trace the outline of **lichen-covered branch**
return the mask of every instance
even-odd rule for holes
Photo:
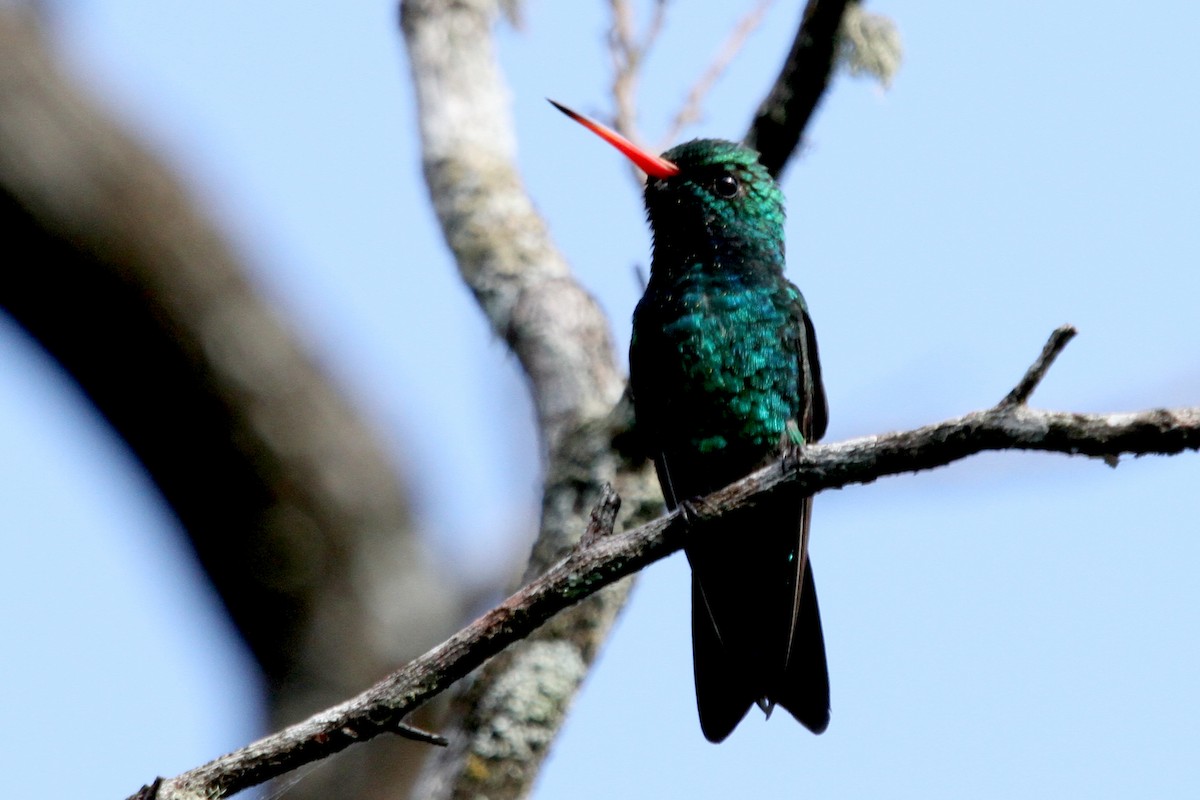
[[[525,371],[536,412],[545,467],[541,528],[525,573],[525,581],[543,572],[574,545],[606,482],[614,485],[626,500],[622,524],[647,519],[661,509],[661,497],[645,465],[626,465],[612,447],[612,413],[625,387],[616,362],[607,319],[588,292],[575,280],[524,189],[514,163],[514,131],[508,108],[508,91],[495,58],[491,34],[498,12],[493,0],[436,1],[409,0],[401,6],[401,22],[415,87],[425,177],[436,213],[463,280],[473,292],[495,333],[507,343]],[[626,595],[628,585],[614,586],[556,619],[533,639],[505,653],[455,695],[446,734],[451,745],[431,758],[415,794],[423,798],[486,796],[495,800],[527,792],[576,692]]]
[[[808,0],[792,47],[769,92],[758,108],[744,140],[746,145],[760,151],[760,160],[772,175],[778,178],[801,142],[802,137],[828,86],[839,58],[852,74],[871,73],[886,87],[900,64],[901,50],[898,33],[889,19],[863,12],[860,0]]]
[[[855,0],[808,0],[790,51],[771,89],[760,105],[744,141],[746,145],[760,152],[760,160],[772,175],[778,177],[798,145],[810,119],[829,84],[837,49],[837,34],[847,5]]]
[[[242,789],[394,728],[415,709],[511,643],[521,640],[560,611],[606,586],[681,548],[691,525],[711,521],[754,501],[762,493],[783,490],[808,494],[852,484],[868,483],[884,476],[931,469],[988,450],[1036,450],[1097,457],[1113,465],[1121,455],[1172,454],[1200,448],[1200,407],[1104,415],[1032,410],[1021,402],[1002,402],[991,408],[914,430],[808,446],[798,456],[775,462],[693,505],[693,524],[675,512],[629,531],[612,533],[616,497],[603,491],[581,543],[541,575],[459,633],[356,698],[228,756],[161,784],[157,796],[161,800],[195,800]],[[1031,391],[1045,370],[1033,370],[1038,378],[1020,383]],[[1045,351],[1037,363],[1050,363]],[[1053,336],[1064,343],[1062,328]]]
[[[537,415],[546,469],[541,527],[524,579],[540,574],[574,544],[587,509],[596,503],[602,484],[612,482],[624,499],[623,526],[645,520],[661,508],[661,497],[646,463],[627,464],[613,446],[614,432],[628,428],[628,404],[615,405],[625,386],[612,352],[607,320],[567,267],[522,186],[514,162],[514,132],[508,109],[508,92],[494,54],[491,32],[498,13],[494,0],[465,0],[449,4],[426,0],[404,0],[401,18],[416,93],[425,177],[437,215],[463,280],[471,289],[497,335],[504,338],[526,372]],[[528,641],[498,657],[455,696],[447,736],[451,745],[431,758],[416,792],[423,798],[514,798],[527,794],[570,703],[623,600],[625,588],[616,587],[557,618]],[[638,42],[627,3],[614,0],[613,46],[618,127],[632,128],[632,86],[641,57],[661,28],[666,3],[658,2],[647,32]],[[842,4],[830,12],[823,3],[817,14],[804,16],[810,45],[833,53]]]

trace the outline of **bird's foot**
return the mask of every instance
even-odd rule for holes
[[[716,513],[716,509],[702,497],[694,497],[679,502],[679,507],[681,515],[688,526],[693,526],[699,523],[703,516],[709,516]]]
[[[782,452],[782,467],[785,472],[792,472],[798,468],[805,443],[804,437],[800,432],[798,425],[793,421],[788,421],[786,430],[781,438],[780,448]]]

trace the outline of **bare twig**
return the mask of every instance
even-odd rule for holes
[[[402,722],[399,722],[394,725],[392,732],[400,737],[421,743],[444,747],[448,745],[448,740],[443,736],[407,724]]]
[[[611,583],[681,548],[690,526],[675,512],[629,531],[593,538],[588,546],[575,549],[540,576],[459,633],[354,699],[229,755],[163,783],[156,796],[162,800],[196,800],[243,789],[387,731],[399,720],[511,643],[526,636],[553,615]],[[703,499],[694,506],[695,523],[709,522],[753,502],[759,494],[783,489],[810,494],[855,483],[869,483],[883,476],[930,469],[988,450],[1021,449],[1089,455],[1109,460],[1121,454],[1172,454],[1200,448],[1200,407],[1106,415],[1038,411],[1002,402],[994,407],[914,430],[808,446],[798,455],[790,455]],[[1043,373],[1051,360],[1045,353],[1060,351],[1066,334],[1058,330],[1030,371]],[[593,516],[604,520],[608,512],[599,508]]]
[[[664,137],[665,143],[660,149],[665,149],[676,142],[687,127],[701,118],[703,105],[708,93],[740,52],[753,31],[757,29],[774,0],[759,0],[739,21],[723,43],[707,68],[690,89],[683,105],[672,120],[667,133]]]
[[[643,55],[649,51],[657,40],[665,25],[668,0],[655,0],[655,6],[654,13],[648,26],[646,31],[641,40],[640,49]]]
[[[606,484],[602,487],[600,500],[592,511],[588,526],[580,538],[578,548],[583,549],[592,546],[598,539],[612,534],[621,502],[620,498],[610,484]]]
[[[636,140],[636,83],[637,73],[644,50],[636,40],[632,7],[629,0],[610,0],[612,19],[609,37],[609,46],[612,59],[613,79],[611,90],[614,102],[613,127],[632,140]],[[666,3],[659,3],[658,8],[663,9]]]
[[[613,127],[631,140],[637,142],[640,138],[637,127],[637,82],[641,65],[646,55],[655,43],[665,23],[668,0],[656,0],[653,16],[644,34],[639,38],[635,30],[633,9],[629,0],[610,0],[612,19],[609,35],[609,45],[613,68],[613,80],[611,89],[614,102]],[[631,174],[639,187],[644,182],[644,175],[636,166],[630,165]]]
[[[1054,331],[1045,345],[1041,353],[1017,385],[999,404],[998,408],[1009,408],[1025,404],[1059,354],[1078,332],[1073,325],[1063,325]]]

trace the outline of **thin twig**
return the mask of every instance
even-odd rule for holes
[[[512,643],[522,639],[554,615],[607,585],[681,548],[690,528],[676,512],[626,532],[594,536],[588,546],[575,549],[543,574],[454,636],[354,699],[163,783],[154,797],[164,800],[196,800],[242,790],[396,728],[395,723]],[[1200,448],[1200,407],[1106,415],[1040,411],[1001,402],[997,406],[919,429],[806,447],[705,498],[693,508],[696,523],[707,523],[750,503],[763,493],[787,488],[807,495],[856,483],[869,483],[883,476],[932,469],[983,451],[1013,449],[1088,455],[1110,462],[1121,454],[1172,454]],[[1059,328],[1030,371],[1043,373],[1069,336]],[[602,500],[592,518],[606,521],[611,500]],[[145,790],[134,798],[146,800]]]
[[[610,0],[612,19],[609,36],[609,45],[613,66],[613,80],[611,89],[614,103],[613,127],[632,141],[640,141],[637,126],[637,81],[643,60],[655,43],[665,24],[668,0],[656,0],[654,13],[644,35],[639,39],[635,33],[634,14],[629,0]],[[639,188],[644,181],[644,175],[636,166],[630,165],[631,173]]]
[[[613,533],[617,515],[621,504],[621,499],[610,484],[606,483],[602,487],[600,500],[592,510],[588,525],[581,537],[577,547],[582,549],[592,546],[597,540]]]
[[[724,41],[708,67],[690,89],[683,105],[672,120],[661,149],[665,149],[676,142],[687,127],[701,118],[704,103],[709,92],[740,52],[751,34],[758,28],[774,0],[761,0],[744,15]]]
[[[640,51],[643,55],[651,49],[665,26],[666,12],[668,4],[668,0],[656,0],[654,12],[650,22],[639,46]]]
[[[394,725],[392,732],[401,737],[422,743],[435,745],[441,747],[446,747],[448,743],[447,739],[442,735],[431,732],[401,722]]]
[[[1040,355],[1030,367],[1017,385],[999,404],[998,408],[1010,408],[1025,404],[1061,351],[1077,333],[1077,328],[1068,324],[1060,327],[1054,331],[1046,343]]]
[[[613,127],[631,140],[638,141],[636,102],[637,81],[643,60],[655,43],[665,24],[667,0],[657,0],[652,18],[644,35],[639,40],[635,29],[633,9],[629,0],[610,0],[612,19],[609,37],[610,52],[613,64],[612,92],[614,103]]]
[[[642,51],[635,39],[633,13],[629,0],[610,0],[612,20],[609,38],[609,44],[613,65],[613,80],[611,89],[614,103],[614,128],[633,141],[636,131],[636,82]]]

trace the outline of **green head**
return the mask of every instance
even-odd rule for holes
[[[645,202],[654,237],[656,263],[685,264],[696,260],[727,262],[739,260],[770,263],[782,269],[784,256],[784,197],[779,187],[759,161],[757,152],[738,144],[723,140],[703,139],[681,144],[666,152],[663,158],[678,166],[679,173],[665,177],[649,177],[645,189]]]
[[[754,264],[782,270],[784,259],[783,233],[784,198],[776,182],[759,162],[757,151],[732,142],[713,139],[694,140],[674,147],[661,156],[652,155],[609,128],[551,101],[556,107],[612,144],[646,173],[645,203],[654,238],[654,272],[673,272],[700,264],[719,265]]]

